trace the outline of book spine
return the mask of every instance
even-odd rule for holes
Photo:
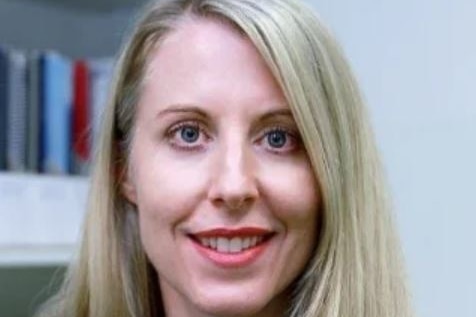
[[[7,115],[8,92],[8,57],[6,49],[0,47],[0,171],[6,170],[7,164],[7,121],[8,113]]]
[[[73,173],[83,175],[87,174],[88,170],[88,164],[90,156],[90,144],[89,127],[90,123],[89,106],[89,72],[88,67],[85,61],[79,60],[74,63],[74,76],[73,87],[74,91],[73,96],[73,121],[72,125],[73,159]]]
[[[9,59],[10,65],[9,70],[9,74],[8,113],[7,136],[8,139],[7,150],[7,169],[11,171],[21,172],[26,171],[26,140],[27,118],[26,93],[26,58],[25,54],[19,51],[11,51],[9,55]]]
[[[44,66],[44,87],[45,101],[43,110],[44,120],[44,145],[45,153],[43,169],[46,173],[59,174],[66,174],[70,172],[70,159],[71,139],[70,135],[71,129],[71,64],[66,58],[54,53],[47,53]]]
[[[41,97],[40,90],[40,54],[37,52],[33,52],[28,56],[27,69],[27,131],[26,160],[27,170],[31,172],[39,172],[40,152],[40,104]]]
[[[46,155],[46,117],[45,113],[46,95],[45,91],[46,89],[46,59],[47,61],[46,53],[41,53],[39,57],[39,84],[38,108],[39,114],[39,129],[38,142],[39,140],[38,149],[38,165],[40,173],[46,173],[45,167]]]

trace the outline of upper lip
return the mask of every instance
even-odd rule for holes
[[[210,229],[207,230],[199,231],[192,233],[193,236],[198,238],[219,237],[225,237],[229,238],[238,237],[261,236],[269,235],[273,233],[273,231],[264,228],[256,227],[246,227],[234,228],[218,227]]]

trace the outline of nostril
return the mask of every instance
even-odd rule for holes
[[[220,162],[216,164],[216,168],[210,184],[208,195],[209,199],[216,205],[223,205],[231,211],[235,211],[242,210],[248,207],[252,202],[258,198],[259,194],[257,184],[257,180],[255,174],[254,167],[243,161],[245,157],[241,154],[238,154],[231,159],[225,158]]]
[[[234,211],[239,211],[245,209],[249,201],[249,199],[229,199],[225,201],[226,206],[231,210]]]

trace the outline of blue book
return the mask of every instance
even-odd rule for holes
[[[72,93],[72,65],[70,60],[55,52],[48,52],[43,56],[42,83],[43,92],[42,117],[43,157],[42,168],[43,172],[55,174],[68,174],[70,170],[71,132],[71,115]]]
[[[0,171],[6,169],[6,163],[7,141],[7,119],[8,89],[7,82],[8,84],[8,53],[5,48],[0,47]]]

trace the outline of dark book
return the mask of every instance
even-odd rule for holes
[[[41,103],[41,84],[40,80],[41,74],[41,56],[39,52],[33,51],[28,55],[27,72],[27,136],[26,141],[27,145],[26,150],[26,160],[27,170],[31,172],[39,172],[40,152],[40,117],[41,111],[40,107]]]
[[[4,48],[0,46],[0,170],[6,170],[7,164],[7,121],[8,113],[7,115],[8,95],[8,51]]]

